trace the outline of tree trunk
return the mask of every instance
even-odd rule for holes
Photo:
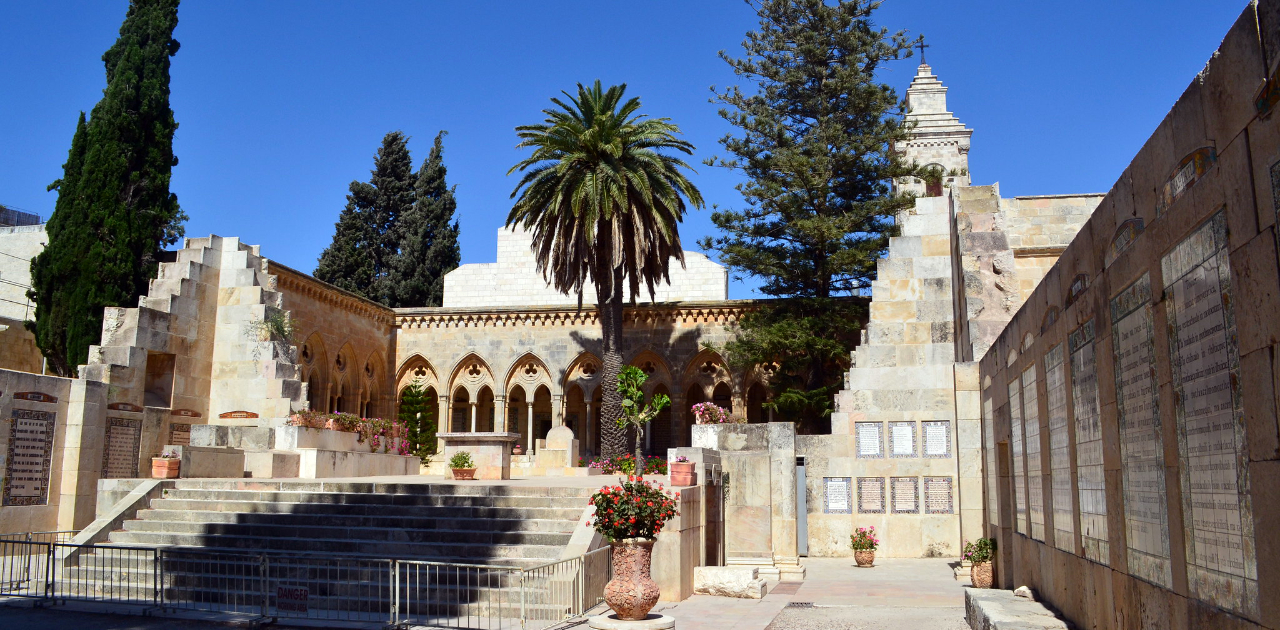
[[[623,313],[622,287],[623,283],[622,270],[619,268],[607,271],[612,277],[612,286],[608,295],[604,295],[605,289],[598,289],[598,306],[602,331],[602,403],[600,432],[601,438],[601,455],[609,459],[626,454],[627,438],[625,428],[619,426],[618,421],[622,416],[621,396],[618,390],[618,378],[622,363]]]

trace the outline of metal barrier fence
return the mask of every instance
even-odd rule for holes
[[[369,623],[378,626],[426,626],[444,628],[500,630],[538,630],[581,615],[600,602],[611,571],[609,547],[532,568],[354,557],[212,552],[195,549],[72,544],[28,539],[25,534],[0,537],[0,597],[38,598],[60,603],[79,601],[137,606],[162,612],[201,611],[246,616]]]

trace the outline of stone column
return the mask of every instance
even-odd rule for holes
[[[528,446],[530,455],[536,454],[536,438],[534,430],[534,402],[528,402],[527,405]]]
[[[594,442],[592,439],[595,429],[595,423],[592,414],[592,402],[589,400],[585,400],[585,420],[582,428],[579,432],[582,434],[580,438],[583,444],[582,451],[592,450],[593,456],[598,456],[599,454],[594,452],[593,448]]]
[[[553,395],[551,400],[552,408],[552,427],[564,426],[565,408],[566,403],[563,395]]]
[[[469,403],[470,407],[470,432],[474,433],[477,432],[477,402],[473,401]]]
[[[767,424],[770,463],[771,527],[773,560],[782,580],[803,579],[806,571],[799,563],[797,536],[796,442],[795,425],[789,422]]]
[[[438,404],[437,433],[446,433],[452,430],[450,413],[449,396],[445,395],[438,395]],[[443,439],[437,438],[437,453],[443,453],[445,449],[445,444]]]
[[[506,404],[505,395],[496,395],[494,398],[494,415],[491,430],[495,432],[508,432],[506,413]]]

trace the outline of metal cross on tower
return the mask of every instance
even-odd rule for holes
[[[920,61],[921,65],[925,65],[925,48],[929,47],[931,46],[924,43],[923,39],[918,41],[917,47],[920,49],[921,60]]]

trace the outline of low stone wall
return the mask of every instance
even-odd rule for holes
[[[967,588],[965,597],[966,611],[966,620],[972,630],[1067,630],[1069,626],[1043,605],[1031,599],[1015,596],[1013,591],[997,589],[981,589]]]

